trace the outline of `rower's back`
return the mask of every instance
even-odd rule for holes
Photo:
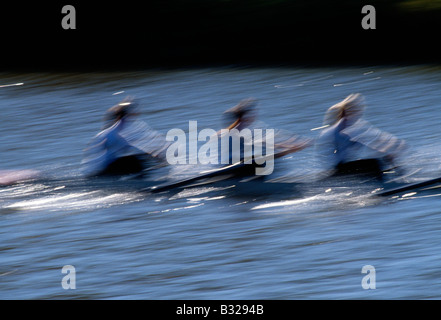
[[[105,128],[93,138],[85,152],[85,156],[82,163],[85,174],[90,176],[105,175],[120,175],[137,173],[141,172],[149,166],[156,164],[162,159],[166,144],[165,138],[142,121],[137,118],[133,108],[135,105],[132,100],[125,99],[117,105],[109,109],[106,116],[106,124]]]
[[[338,175],[359,173],[368,174],[381,178],[382,172],[395,165],[393,160],[405,147],[405,142],[388,133],[380,130],[374,127],[362,118],[365,105],[363,97],[359,94],[352,94],[339,103],[329,108],[325,116],[325,124],[327,127],[323,129],[317,141],[316,146],[321,161],[327,169]]]

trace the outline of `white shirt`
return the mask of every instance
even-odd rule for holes
[[[166,139],[149,127],[145,122],[125,117],[118,121],[110,127],[100,132],[93,138],[85,152],[85,156],[82,162],[84,172],[88,175],[97,173],[105,169],[106,167],[119,158],[133,155],[150,154],[154,156],[160,155],[164,152]]]
[[[368,122],[361,119],[351,121],[351,120],[344,118],[333,125],[323,130],[316,143],[317,150],[322,162],[329,168],[334,168],[340,163],[344,163],[364,159],[381,158],[388,155],[395,155],[405,147],[405,142],[388,133],[379,130],[368,123]]]

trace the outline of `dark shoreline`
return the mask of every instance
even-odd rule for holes
[[[71,3],[76,9],[76,30],[64,30],[61,26],[63,4],[33,4],[22,8],[17,4],[8,4],[2,12],[0,25],[5,32],[1,57],[1,71],[25,71],[134,70],[152,68],[169,68],[235,65],[268,66],[277,65],[325,66],[426,64],[441,62],[441,52],[438,42],[441,25],[441,8],[407,8],[402,1],[386,0],[368,2],[376,8],[376,30],[366,30],[361,27],[363,1],[307,1],[210,0],[150,1],[144,7],[131,1],[117,6],[99,2],[93,4]]]

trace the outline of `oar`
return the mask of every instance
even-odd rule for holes
[[[12,84],[0,85],[0,88],[2,88],[14,86],[20,86],[24,84],[25,83],[14,83],[16,84]]]
[[[391,190],[387,190],[374,195],[381,196],[388,196],[392,195],[411,190],[417,189],[431,185],[438,183],[441,183],[441,177],[433,179],[432,179],[417,183],[411,184],[401,187],[396,188]]]
[[[240,162],[235,164],[227,166],[222,168],[209,171],[205,171],[200,173],[200,175],[175,182],[171,183],[166,183],[162,185],[152,187],[148,190],[156,193],[157,192],[161,192],[186,185],[196,181],[212,177],[221,175],[226,174],[231,171],[237,170],[239,168],[245,165],[243,162]]]
[[[245,164],[245,160],[241,160],[240,162],[217,169],[202,172],[197,176],[181,180],[176,182],[163,184],[164,185],[155,186],[149,189],[152,192],[161,192],[165,191],[182,186],[187,185],[193,182],[204,179],[227,174],[238,170],[248,164]],[[291,153],[299,151],[308,146],[311,140],[305,140],[303,143],[293,146],[275,154],[267,155],[256,159],[255,158],[256,162],[262,163],[268,160],[276,159]]]

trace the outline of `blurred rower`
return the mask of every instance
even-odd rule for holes
[[[224,112],[231,124],[226,129],[229,131],[223,130],[225,135],[228,132],[230,139],[228,154],[230,160],[229,164],[233,164],[235,158],[243,159],[256,159],[256,142],[262,143],[262,151],[261,155],[266,156],[270,155],[278,158],[290,153],[302,150],[310,145],[310,139],[306,139],[281,130],[274,130],[274,145],[268,148],[267,142],[268,126],[261,121],[257,121],[257,109],[256,111],[257,99],[249,98],[240,101],[238,104]],[[240,138],[244,129],[250,129],[253,135],[253,130],[257,129],[261,129],[263,134],[260,142],[254,134],[252,141],[246,141]],[[240,148],[237,150],[233,150],[231,140],[235,135],[239,136],[240,142]],[[251,146],[246,147],[246,143],[251,143]],[[239,154],[239,157],[234,157],[234,154]],[[220,136],[222,140],[222,133],[219,132]],[[253,166],[257,165],[253,162]]]
[[[85,151],[85,156],[82,162],[86,174],[90,176],[103,175],[118,175],[140,173],[145,169],[159,162],[164,163],[165,157],[166,143],[165,139],[157,132],[153,130],[144,122],[137,119],[137,104],[132,98],[128,97],[121,102],[107,110],[105,117],[105,124],[103,130],[94,137]]]
[[[241,130],[245,128],[253,127],[256,122],[257,112],[256,110],[257,100],[253,98],[249,98],[241,100],[238,104],[231,108],[225,111],[224,114],[233,122],[226,128],[229,130],[234,129]]]
[[[360,94],[351,94],[342,101],[334,105],[327,110],[324,123],[327,127],[323,129],[317,141],[318,150],[324,164],[336,174],[359,173],[372,174],[382,179],[382,172],[396,167],[395,160],[406,147],[405,142],[388,133],[379,130],[375,128],[362,118],[365,107],[364,97]]]

